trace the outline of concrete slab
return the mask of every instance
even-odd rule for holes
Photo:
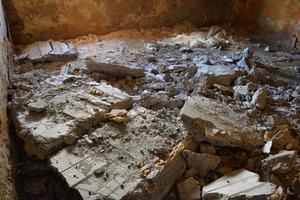
[[[69,185],[79,191],[84,199],[107,198],[116,200],[123,199],[131,199],[138,196],[151,199],[162,199],[176,181],[184,172],[186,167],[185,162],[181,157],[181,152],[189,147],[186,143],[182,143],[175,149],[175,140],[170,139],[166,139],[166,135],[176,130],[169,128],[176,126],[170,122],[165,127],[159,135],[153,129],[154,126],[162,126],[154,120],[148,120],[156,118],[154,112],[140,107],[136,107],[127,114],[133,116],[132,120],[126,123],[126,127],[122,124],[111,122],[105,124],[86,137],[81,140],[75,145],[63,149],[50,158],[51,166],[57,169],[59,173],[63,176]],[[183,135],[177,137],[183,139]],[[140,189],[141,193],[135,193]],[[168,145],[165,140],[169,141]],[[154,190],[153,185],[156,186]]]
[[[271,183],[259,182],[259,175],[255,173],[242,169],[227,174],[219,179],[204,187],[202,191],[202,196],[203,200],[218,199],[226,200],[233,199],[266,199],[276,192],[277,186]]]
[[[66,61],[75,59],[78,55],[78,53],[75,47],[74,47],[70,44],[64,42],[56,41],[44,41],[42,42],[36,42],[27,46],[28,47],[24,48],[21,54],[17,59],[20,61],[27,59],[34,63],[44,62],[49,61],[53,62],[56,61]]]
[[[86,61],[86,67],[88,71],[92,72],[96,72],[101,73],[107,75],[115,76],[120,77],[126,77],[130,76],[136,78],[144,77],[145,75],[144,70],[141,66],[140,68],[138,67],[122,64],[110,63],[106,63],[102,61],[99,61],[90,59]]]
[[[245,114],[236,112],[231,108],[227,105],[212,99],[207,98],[199,96],[194,96],[189,99],[185,104],[181,112],[182,118],[189,132],[189,134],[199,141],[208,141],[214,144],[224,146],[239,147],[245,149],[253,149],[264,144],[262,131],[258,130],[255,124],[249,120]]]
[[[79,87],[76,92],[73,92],[72,85],[65,84],[65,90],[59,90],[45,82],[42,82],[40,87],[35,90],[37,95],[27,100],[32,102],[41,101],[48,107],[43,107],[43,112],[31,112],[33,103],[29,103],[29,106],[23,105],[23,107],[18,104],[14,105],[14,111],[17,134],[25,143],[26,151],[29,155],[39,157],[40,159],[44,159],[53,153],[69,143],[64,139],[70,136],[74,137],[79,137],[87,133],[101,122],[105,121],[105,114],[109,112],[112,109],[130,109],[132,106],[132,98],[126,93],[105,83],[97,83],[92,86],[88,84],[84,84]]]

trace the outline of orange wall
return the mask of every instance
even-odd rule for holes
[[[232,0],[140,0],[6,0],[5,3],[13,38],[15,43],[26,43],[38,40],[70,38],[91,33],[94,34],[103,34],[122,29],[135,28],[147,28],[161,26],[171,26],[184,20],[188,20],[200,26],[213,24],[227,20],[230,16],[231,4]]]
[[[236,23],[245,27],[249,27],[253,29],[259,28],[260,30],[285,34],[291,36],[295,35],[300,41],[300,0],[236,0],[233,11],[233,18]]]

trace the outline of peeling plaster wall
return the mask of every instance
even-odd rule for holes
[[[225,21],[230,17],[231,5],[232,0],[136,0],[70,0],[66,1],[58,0],[6,0],[5,4],[8,15],[14,43],[28,43],[38,40],[71,38],[82,35],[90,34],[102,34],[123,29],[134,28],[147,28],[163,26],[171,26],[179,22],[186,20],[190,21],[198,26],[209,25]]]
[[[238,24],[248,28],[257,29],[267,32],[274,33],[279,33],[290,37],[295,36],[300,40],[300,0],[236,0],[233,11],[233,20]],[[300,48],[300,45],[298,41],[298,48]]]
[[[3,10],[2,1],[0,1],[0,199],[7,200],[12,200],[16,199],[16,194],[15,190],[14,183],[12,176],[11,158],[12,158],[10,151],[10,139],[8,133],[8,123],[6,113],[6,99],[8,80],[8,67],[10,62],[8,58],[9,54],[10,47],[10,43],[7,36],[7,29]]]

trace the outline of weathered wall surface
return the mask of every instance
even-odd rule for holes
[[[3,10],[2,1],[0,1],[0,199],[7,200],[12,200],[16,199],[16,195],[12,175],[11,159],[11,155],[9,149],[10,141],[8,133],[8,126],[6,112],[6,99],[8,80],[8,69],[7,67],[9,63],[8,57],[8,53],[10,48],[10,44],[7,35],[7,29]]]
[[[233,13],[234,18],[233,18],[236,23],[245,27],[255,28],[254,29],[258,28],[265,31],[286,34],[290,36],[295,35],[300,41],[300,0],[236,0]],[[298,43],[298,49],[300,46]]]
[[[180,21],[187,20],[200,26],[213,24],[227,20],[230,14],[231,4],[232,0],[137,0],[70,0],[66,1],[56,0],[6,0],[5,4],[9,19],[13,37],[14,43],[26,43],[38,40],[70,38],[91,33],[92,34],[102,34],[122,29],[135,28],[147,28],[159,26],[171,26]]]

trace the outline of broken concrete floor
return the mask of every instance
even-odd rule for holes
[[[257,44],[222,28],[215,27],[201,29],[193,33],[177,33],[176,29],[128,31],[114,33],[104,36],[87,36],[64,42],[40,42],[21,49],[21,53],[16,56],[16,66],[10,77],[11,84],[9,105],[17,136],[24,145],[24,153],[32,163],[43,163],[43,167],[56,175],[70,196],[63,199],[157,199],[230,199],[234,198],[267,199],[299,198],[299,142],[300,118],[299,114],[300,76],[296,66],[300,60],[295,53],[282,50],[265,51],[266,44]],[[32,176],[31,181],[22,181],[21,190],[28,199],[47,199],[50,190],[58,196],[62,191],[53,188],[48,180],[39,181],[37,177]],[[27,172],[33,169],[26,166]]]

